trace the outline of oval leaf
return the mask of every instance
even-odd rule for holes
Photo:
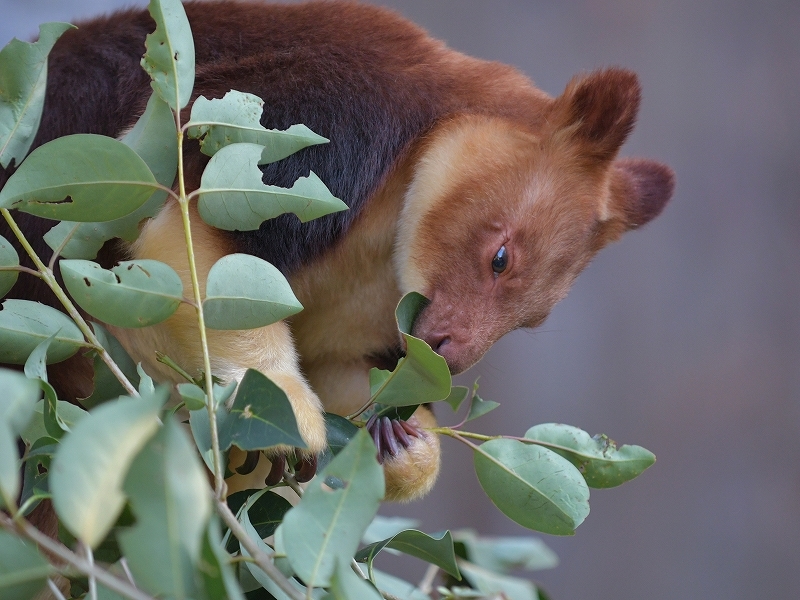
[[[288,212],[294,213],[303,222],[349,208],[341,201],[333,196],[317,175],[311,172],[308,177],[300,177],[290,189],[263,184],[259,166],[264,147],[256,144],[240,143],[224,147],[213,156],[202,175],[200,188],[196,192],[199,196],[198,208],[201,218],[207,223],[220,229],[246,231],[258,229],[262,222]]]
[[[141,65],[151,78],[151,86],[173,110],[180,110],[188,104],[194,84],[195,70],[195,51],[192,33],[185,11],[180,0],[151,0],[148,9],[157,26],[155,31],[147,36],[145,44],[147,50],[141,61]]]
[[[13,162],[19,164],[28,152],[39,127],[44,101],[47,77],[47,57],[58,38],[67,30],[75,27],[66,23],[51,22],[40,25],[38,42],[28,43],[13,39],[0,52],[0,165],[6,168]]]
[[[599,435],[592,437],[585,431],[575,427],[561,424],[550,423],[534,426],[526,432],[525,437],[549,448],[574,464],[583,475],[588,485],[593,488],[608,488],[617,486],[636,477],[655,462],[655,455],[643,447],[627,444],[617,449],[616,443],[605,435]]]
[[[216,329],[251,329],[268,325],[285,318],[302,310],[302,306],[296,298],[285,278],[273,265],[252,255],[242,254],[232,254],[222,258],[214,264],[209,272],[206,287],[206,298],[203,303],[203,310],[207,328]]]
[[[4,302],[0,311],[0,363],[24,365],[28,357],[39,344],[51,336],[56,335],[47,352],[47,364],[64,361],[86,345],[82,334],[74,322],[61,312],[51,307],[31,301],[9,299]]]
[[[147,443],[133,460],[123,486],[136,518],[136,525],[119,534],[118,538],[137,585],[151,593],[172,598],[195,598],[199,596],[194,577],[203,542],[203,535],[211,513],[210,489],[202,467],[186,434],[174,418],[166,419],[163,427]]]
[[[384,481],[383,472],[376,459],[376,449],[368,432],[362,428],[353,440],[307,487],[300,503],[286,514],[282,528],[286,553],[293,569],[308,586],[329,586],[338,560],[350,561],[356,551],[360,538],[376,513],[384,492]]]
[[[8,240],[0,236],[0,298],[8,293],[17,281],[19,271],[15,270],[2,270],[3,267],[15,267],[19,266],[19,256],[15,249]]]
[[[149,168],[135,152],[120,141],[108,137],[90,134],[76,134],[56,139],[35,149],[10,178],[0,193],[0,208],[16,209],[41,217],[61,220],[101,222],[125,216],[141,206],[155,190],[157,183]]]
[[[231,90],[221,99],[207,99],[201,96],[196,99],[192,107],[190,122],[186,124],[188,137],[200,139],[201,152],[211,157],[223,147],[235,143],[253,143],[263,146],[260,165],[280,160],[308,146],[325,143],[330,140],[316,134],[304,125],[292,125],[286,130],[268,130],[260,124],[264,101],[252,94]]]
[[[44,240],[53,251],[62,246],[61,257],[73,259],[94,259],[105,241],[118,237],[131,242],[139,236],[139,225],[144,219],[155,216],[168,195],[167,191],[159,189],[141,206],[126,216],[102,223],[95,222],[81,223],[62,221],[45,234]],[[177,169],[177,140],[174,117],[170,107],[153,92],[144,112],[135,125],[120,141],[130,147],[145,161],[158,183],[166,187],[172,187]]]
[[[178,308],[182,300],[183,288],[180,278],[174,270],[164,263],[147,259],[123,262],[110,271],[103,269],[93,261],[77,260],[60,260],[60,267],[65,286],[76,303],[94,317],[104,322],[121,327],[136,328],[156,324],[170,317]]]
[[[582,476],[570,462],[545,448],[509,439],[495,439],[487,442],[475,449],[474,462],[477,476],[485,492],[496,506],[508,517],[527,528],[556,535],[573,535],[575,529],[589,513],[589,490]]]
[[[219,426],[219,437],[221,450],[227,450],[232,444],[246,451],[263,449],[280,444],[303,448],[307,447],[299,432],[291,404],[283,391],[265,376],[256,370],[248,369],[240,384],[232,407],[229,414]]]
[[[70,433],[65,436],[53,460],[50,476],[50,485],[55,509],[60,519],[73,535],[91,547],[95,547],[105,538],[122,510],[126,498],[122,491],[122,484],[132,461],[158,427],[158,412],[170,393],[166,387],[150,397],[133,398],[127,397],[103,404],[79,421]]]

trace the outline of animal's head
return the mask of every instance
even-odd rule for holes
[[[396,257],[403,291],[418,290],[432,301],[419,318],[414,331],[446,359],[454,374],[474,364],[499,337],[516,328],[538,326],[545,320],[555,303],[565,296],[574,279],[602,247],[657,216],[671,196],[674,187],[672,170],[658,163],[642,159],[616,159],[618,151],[632,129],[639,106],[640,90],[636,76],[628,71],[609,70],[572,80],[563,95],[553,100],[535,126],[524,127],[504,119],[481,116],[460,117],[439,128],[425,148],[415,172],[404,209]]]

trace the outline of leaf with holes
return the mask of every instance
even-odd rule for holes
[[[200,558],[204,534],[212,510],[208,482],[204,471],[186,434],[174,418],[169,418],[153,437],[145,445],[133,461],[122,486],[136,517],[136,525],[118,535],[119,541],[138,586],[153,594],[174,598],[196,598],[200,595],[194,575]]]
[[[9,179],[0,192],[0,208],[15,209],[45,218],[85,222],[107,221],[127,215],[144,204],[157,188],[157,183],[146,163],[131,149],[120,141],[104,136],[89,134],[76,134],[56,139],[35,149]]]
[[[146,51],[141,61],[142,68],[150,75],[152,87],[173,110],[180,110],[188,104],[194,84],[195,72],[195,49],[191,28],[180,0],[151,0],[148,9],[156,25],[156,30],[147,36],[145,43]]]
[[[262,222],[288,212],[294,213],[303,222],[346,209],[347,205],[333,195],[313,171],[306,177],[300,177],[290,189],[263,184],[261,171],[258,167],[262,160],[263,146],[249,143],[238,143],[221,148],[211,159],[202,175],[200,188],[196,192],[199,196],[198,207],[201,218],[210,225],[225,230],[249,231],[258,229]]]
[[[61,521],[74,536],[93,548],[104,539],[122,510],[126,497],[122,490],[122,484],[130,464],[158,427],[158,412],[169,395],[169,388],[164,386],[154,396],[137,398],[126,397],[102,404],[78,422],[71,432],[64,437],[52,463],[50,482],[54,507]]]
[[[50,337],[56,335],[47,350],[47,363],[51,364],[65,360],[74,354],[81,348],[86,346],[83,335],[73,321],[63,313],[51,307],[31,301],[8,299],[2,305],[0,312],[0,363],[24,365],[29,356],[40,343]]]
[[[0,51],[0,165],[6,169],[13,162],[18,165],[28,152],[39,127],[44,103],[47,78],[47,58],[54,44],[65,31],[75,27],[67,23],[50,22],[40,25],[38,41],[29,43],[14,39]]]
[[[203,305],[206,326],[212,329],[239,330],[261,327],[274,323],[300,311],[302,307],[285,278],[273,265],[257,257],[245,254],[231,254],[222,258],[213,265],[209,273],[206,285],[206,296]]]
[[[109,221],[80,223],[63,220],[44,235],[44,241],[54,250],[62,246],[61,257],[73,259],[94,259],[100,249],[107,240],[119,237],[132,243],[139,235],[139,226],[144,219],[155,216],[169,193],[165,190],[157,189],[144,204],[126,216]],[[150,169],[158,183],[168,188],[172,186],[177,170],[177,139],[174,117],[168,105],[154,93],[149,100],[145,111],[131,131],[121,138],[122,142],[133,149],[144,161]]]
[[[613,440],[604,435],[591,436],[585,431],[575,427],[556,423],[548,423],[535,426],[527,431],[524,437],[532,440],[550,449],[568,460],[577,467],[591,488],[608,488],[617,486],[636,477],[655,462],[655,455],[643,447],[632,445],[624,445],[618,448]]]
[[[308,586],[329,586],[338,560],[350,561],[356,551],[360,538],[376,513],[384,492],[384,481],[383,472],[376,459],[376,449],[368,432],[362,429],[353,440],[308,486],[300,503],[286,514],[282,527],[285,549],[292,568]]]
[[[252,94],[231,90],[221,99],[207,99],[203,96],[198,97],[193,104],[190,121],[186,124],[188,137],[200,139],[201,152],[211,157],[223,147],[235,143],[254,143],[264,147],[261,157],[261,164],[278,161],[308,146],[326,143],[330,140],[316,134],[304,125],[293,125],[285,130],[268,130],[260,124],[264,101]]]
[[[265,376],[256,370],[248,369],[240,384],[233,404],[228,415],[219,427],[219,438],[221,450],[227,450],[232,444],[245,451],[262,449],[281,444],[302,448],[307,447],[299,432],[291,404],[283,391]]]
[[[170,317],[177,309],[182,301],[183,285],[177,273],[165,263],[153,260],[139,260],[123,262],[109,271],[90,261],[75,259],[59,261],[60,267],[66,288],[77,304],[92,316],[104,322],[121,327],[136,328],[156,324]]]
[[[539,531],[556,535],[571,535],[589,513],[589,490],[581,474],[569,461],[545,448],[509,439],[493,439],[475,448],[474,457],[475,470],[482,488],[496,506],[507,516],[522,526]]]

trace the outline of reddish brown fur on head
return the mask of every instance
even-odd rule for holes
[[[606,70],[571,81],[563,95],[551,102],[544,125],[530,126],[499,118],[465,115],[439,127],[422,151],[401,220],[396,262],[404,291],[415,289],[431,298],[414,331],[446,358],[453,372],[460,372],[475,363],[496,340],[514,328],[539,326],[557,301],[564,297],[576,276],[604,245],[657,216],[672,194],[673,174],[663,165],[643,159],[614,160],[634,124],[641,96],[636,75],[624,70]],[[502,246],[507,252],[507,266],[496,274],[491,261]]]

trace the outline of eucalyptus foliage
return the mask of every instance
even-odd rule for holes
[[[29,600],[59,576],[71,578],[69,597],[239,599],[247,597],[360,599],[399,598],[477,598],[500,594],[513,599],[543,598],[534,583],[511,572],[554,567],[557,557],[536,537],[484,539],[471,531],[424,533],[412,523],[375,517],[384,494],[384,478],[366,422],[373,415],[407,419],[420,404],[444,401],[464,416],[461,423],[429,432],[457,438],[472,451],[479,484],[502,512],[527,529],[570,536],[589,513],[589,488],[614,487],[637,476],[656,460],[644,447],[615,445],[607,436],[592,436],[574,427],[550,424],[532,426],[523,437],[481,435],[463,430],[463,425],[499,406],[478,396],[476,388],[453,386],[445,360],[409,332],[426,299],[412,292],[401,301],[395,314],[407,351],[392,371],[374,369],[370,374],[371,402],[358,416],[326,415],[329,447],[318,458],[319,475],[303,490],[295,483],[301,465],[288,464],[282,480],[261,490],[244,490],[228,495],[223,481],[228,453],[234,446],[248,455],[239,472],[254,468],[262,454],[275,458],[277,448],[305,448],[287,395],[263,374],[250,369],[240,382],[222,386],[209,371],[196,378],[182,370],[179,356],[158,358],[187,380],[171,389],[137,366],[110,332],[98,323],[87,323],[82,314],[118,328],[147,327],[169,318],[185,301],[195,305],[200,329],[248,329],[271,324],[303,309],[278,269],[254,256],[233,254],[213,265],[204,289],[185,290],[178,274],[165,264],[146,260],[127,261],[107,271],[91,260],[107,239],[135,240],[141,220],[154,216],[168,197],[179,204],[188,230],[188,202],[197,200],[200,217],[214,227],[231,230],[256,230],[263,221],[291,211],[304,221],[347,208],[313,172],[287,189],[262,184],[260,166],[327,140],[299,123],[281,132],[261,126],[262,99],[233,90],[220,99],[198,98],[190,108],[190,121],[181,126],[181,110],[189,104],[194,84],[194,41],[179,0],[150,0],[150,12],[158,27],[147,39],[142,66],[151,75],[154,93],[137,125],[120,140],[85,134],[62,137],[29,151],[41,117],[49,51],[69,24],[43,24],[38,43],[11,42],[0,54],[0,165],[16,168],[0,193],[0,210],[14,230],[13,210],[60,221],[44,238],[60,258],[59,269],[67,295],[48,266],[34,254],[21,232],[16,234],[43,278],[64,305],[64,312],[30,301],[6,299],[0,311],[0,362],[20,365],[24,372],[0,370],[0,560],[0,598]],[[77,406],[61,400],[47,379],[47,367],[81,351],[93,361],[93,392]],[[198,190],[187,195],[172,191],[184,134],[197,140],[210,159]],[[379,571],[375,559],[398,551],[426,562],[443,577],[441,587],[428,577],[419,587]],[[0,297],[8,293],[20,277],[32,277],[9,240],[0,238]],[[51,501],[59,521],[59,540],[47,538],[25,519],[44,500]],[[294,494],[294,505],[277,492]]]

